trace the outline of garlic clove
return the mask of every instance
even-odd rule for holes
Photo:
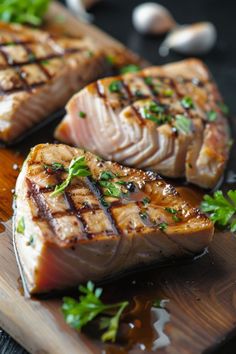
[[[217,32],[215,27],[212,23],[208,22],[201,22],[190,25],[179,26],[170,33],[161,45],[159,49],[159,53],[162,57],[168,55],[170,49],[171,49],[181,54],[190,55],[199,55],[208,53],[212,49],[215,44],[217,37]]]
[[[132,19],[135,29],[139,32],[143,34],[154,34],[159,35],[167,32],[176,26],[176,22],[175,21],[168,10],[163,6],[156,3],[149,2],[151,3],[145,3],[138,6],[133,10]]]
[[[91,22],[93,18],[93,16],[86,11],[87,8],[93,6],[91,5],[99,0],[66,0],[67,5],[70,10],[81,20],[87,22]]]

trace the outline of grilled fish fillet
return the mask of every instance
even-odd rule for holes
[[[158,262],[163,262],[182,256],[192,256],[207,247],[213,236],[213,224],[207,217],[189,206],[171,185],[152,172],[146,172],[122,166],[116,163],[102,160],[91,153],[64,145],[41,144],[33,148],[24,164],[17,181],[14,220],[14,245],[22,273],[30,293],[41,293],[76,285],[90,279],[96,281],[111,277],[136,267]],[[67,167],[77,157],[84,157],[86,165],[92,175],[85,177],[74,177],[63,193],[52,196],[52,192],[58,183],[62,183],[68,176]]]
[[[29,128],[45,118],[53,112],[63,107],[68,100],[76,91],[92,81],[105,74],[108,65],[104,54],[90,38],[86,38],[56,37],[46,32],[27,28],[20,25],[12,25],[0,23],[0,135],[0,140],[7,142],[11,141],[18,137]]]
[[[227,120],[225,116],[226,107],[223,103],[217,88],[204,64],[200,60],[190,59],[160,67],[153,67],[147,68],[137,73],[130,73],[122,76],[103,79],[89,85],[73,97],[67,105],[67,115],[57,129],[55,134],[56,138],[64,142],[86,149],[107,159],[119,162],[129,166],[145,169],[150,169],[168,177],[186,177],[187,181],[205,188],[212,188],[217,184],[223,172],[229,153],[229,129]]]

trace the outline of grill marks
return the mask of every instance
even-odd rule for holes
[[[97,182],[90,177],[86,177],[86,179],[88,186],[90,190],[96,197],[99,203],[101,208],[105,213],[107,217],[111,224],[114,234],[117,235],[121,234],[121,233],[112,214],[112,205],[106,206],[102,203],[103,194]]]
[[[90,240],[99,235],[114,236],[123,236],[122,228],[118,226],[113,210],[117,208],[121,208],[128,204],[136,205],[138,213],[144,227],[153,228],[158,228],[158,220],[156,223],[150,216],[147,209],[142,202],[143,195],[137,201],[137,197],[132,195],[132,193],[138,193],[136,188],[126,199],[118,198],[110,202],[104,201],[104,193],[97,180],[90,176],[79,180],[79,182],[71,185],[65,190],[62,196],[64,199],[63,210],[56,211],[52,211],[45,196],[53,190],[53,186],[49,188],[40,187],[28,179],[27,180],[29,188],[29,195],[34,201],[38,210],[38,215],[33,217],[34,222],[42,220],[46,221],[48,226],[53,233],[55,238],[60,239],[60,218],[68,216],[74,216],[78,220],[80,227],[78,231],[74,232],[68,238],[70,244],[77,240],[85,239]],[[110,225],[99,231],[90,231],[92,215],[97,213],[101,211]],[[48,173],[46,169],[44,172],[51,176],[53,175],[55,179],[55,183],[59,184],[63,182],[61,175],[64,171],[56,171]],[[193,216],[198,217],[198,212],[196,211],[184,217],[184,223]],[[81,196],[88,197],[88,201],[81,203]],[[81,194],[76,192],[81,188],[87,192]],[[136,226],[136,232],[141,232],[142,227]],[[79,207],[75,196],[79,196]],[[160,211],[165,207],[160,203]],[[147,182],[156,181],[148,178]],[[181,220],[178,224],[182,224]],[[146,194],[140,190],[140,192]],[[94,204],[94,198],[96,201]],[[73,227],[73,221],[71,223]]]
[[[13,41],[10,43],[0,43],[0,53],[3,57],[7,65],[0,66],[0,70],[13,69],[18,76],[21,84],[20,87],[14,87],[10,89],[4,89],[1,87],[0,91],[0,95],[5,95],[14,93],[22,90],[29,91],[35,88],[43,85],[53,77],[42,63],[50,60],[58,58],[59,59],[69,55],[79,53],[89,49],[85,47],[77,48],[67,48],[65,49],[59,46],[61,51],[57,51],[53,49],[54,53],[50,55],[46,55],[42,57],[37,57],[35,53],[29,47],[31,44],[44,45],[44,42],[28,41],[22,41],[16,40],[13,36]],[[27,75],[22,69],[23,66],[32,65],[30,64],[34,64],[38,67],[39,71],[43,73],[47,80],[43,80],[40,82],[28,84],[27,80]],[[18,62],[13,59],[4,49],[6,47],[13,46],[13,47],[18,45],[21,45],[24,50],[28,55],[28,59],[25,61]]]
[[[37,185],[34,183],[29,179],[27,179],[27,182],[29,189],[30,196],[32,197],[38,208],[38,213],[39,219],[42,218],[40,219],[46,220],[49,227],[57,236],[57,233],[55,227],[55,219],[47,204],[43,195],[40,191]]]
[[[88,232],[88,226],[84,217],[85,213],[94,213],[97,211],[103,210],[111,225],[112,230],[104,230],[104,232],[107,236],[114,234],[118,236],[122,234],[118,227],[114,218],[112,214],[112,208],[121,206],[123,204],[117,201],[110,203],[107,207],[102,204],[103,193],[98,183],[93,179],[88,177],[84,180],[86,181],[85,186],[90,190],[91,194],[95,196],[99,203],[99,206],[92,205],[90,206],[85,205],[80,208],[77,208],[73,198],[73,194],[70,190],[64,192],[64,198],[69,207],[65,209],[67,210],[56,212],[51,212],[43,195],[44,193],[48,193],[53,188],[40,188],[34,183],[29,180],[27,180],[29,187],[30,194],[37,206],[39,212],[38,217],[34,217],[34,221],[42,219],[46,221],[48,225],[55,235],[58,236],[55,226],[56,220],[65,216],[70,215],[74,215],[80,223],[82,233],[81,237],[77,236],[79,238],[83,238],[92,239],[97,233]],[[61,183],[62,181],[60,177],[59,178],[60,173],[56,172],[52,174],[56,177],[57,183]],[[74,187],[82,186],[76,184],[72,186]],[[98,234],[102,234],[99,231]]]
[[[58,234],[56,230],[57,220],[58,219],[65,217],[69,215],[74,215],[77,219],[81,227],[81,235],[76,235],[73,237],[90,239],[94,238],[97,234],[101,234],[101,232],[95,233],[89,232],[89,226],[86,221],[85,216],[88,212],[94,214],[99,211],[103,211],[110,224],[111,228],[103,231],[106,236],[112,235],[121,236],[122,232],[117,223],[113,215],[113,208],[121,208],[123,204],[122,199],[118,199],[108,203],[104,203],[104,194],[98,182],[91,177],[86,177],[82,185],[80,184],[74,184],[68,189],[63,194],[65,201],[68,206],[63,211],[53,212],[50,209],[44,196],[44,192],[46,194],[52,191],[54,187],[46,188],[44,187],[40,188],[29,180],[27,180],[29,187],[30,195],[36,203],[38,210],[38,216],[33,218],[36,221],[45,220],[52,231],[58,238]],[[73,196],[73,190],[79,187],[84,187],[88,189],[88,196],[95,196],[95,198],[98,202],[98,205],[91,205],[84,203],[83,207],[77,208]],[[136,205],[140,214],[143,208],[142,203],[132,199],[132,197],[127,201]],[[60,184],[64,181],[60,178],[61,172],[57,171],[49,174],[52,175],[56,178],[56,183]],[[146,226],[151,227],[155,227],[156,225],[150,221]]]
[[[205,87],[209,84],[210,80],[203,81],[198,79],[191,79],[180,77],[175,79],[167,76],[139,75],[137,73],[137,78],[141,79],[145,89],[149,89],[150,95],[137,96],[137,94],[131,90],[132,83],[128,83],[122,76],[117,77],[115,81],[119,81],[121,88],[120,92],[116,93],[120,102],[120,106],[123,107],[130,105],[136,117],[139,121],[141,125],[145,125],[145,120],[140,113],[138,108],[133,104],[137,101],[145,99],[151,99],[157,103],[157,104],[161,104],[162,98],[169,99],[161,92],[156,89],[153,80],[158,80],[160,83],[160,85],[164,84],[173,91],[177,99],[177,100],[181,101],[185,95],[181,91],[180,93],[179,84],[190,84],[200,87]],[[94,83],[94,88],[100,98],[104,100],[109,103],[109,97],[105,93],[105,87],[102,80],[100,80]],[[185,115],[192,119],[194,118],[193,112],[189,109],[182,106]],[[174,112],[173,107],[170,111],[171,105],[165,103],[168,113],[174,116],[180,112]],[[150,76],[151,80],[147,80]]]

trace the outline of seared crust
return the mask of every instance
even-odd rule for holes
[[[49,114],[63,106],[74,92],[106,72],[106,68],[105,55],[90,38],[59,37],[53,36],[46,32],[32,29],[19,25],[11,25],[0,23],[0,103],[2,108],[0,114],[0,140],[9,141],[14,139],[31,126],[42,119],[46,118]]]
[[[185,176],[188,181],[206,188],[212,188],[218,181],[223,172],[229,153],[229,140],[230,136],[228,122],[226,117],[220,106],[223,102],[218,90],[205,65],[197,59],[189,59],[184,61],[163,66],[147,68],[137,73],[126,74],[122,76],[103,79],[91,84],[72,98],[67,107],[67,115],[56,131],[55,135],[58,139],[87,149],[102,156],[134,167],[151,169],[165,176],[172,177],[181,177]],[[158,124],[150,119],[145,119],[142,112],[152,101],[162,106],[165,113],[166,122]],[[175,117],[178,115],[183,115],[191,120],[191,129],[186,134],[175,130]],[[184,107],[181,101],[184,97],[191,97],[194,107]],[[77,113],[80,109],[87,114],[87,119],[79,120],[75,118]],[[115,82],[119,82],[118,92],[110,90],[110,85]],[[209,115],[211,111],[215,112],[215,119],[209,120]],[[109,145],[110,138],[113,142]]]

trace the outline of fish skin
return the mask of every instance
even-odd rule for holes
[[[189,59],[175,63],[169,64],[159,67],[148,67],[137,73],[129,73],[122,76],[102,79],[89,85],[73,96],[67,105],[67,114],[55,131],[55,137],[63,142],[86,149],[103,157],[136,168],[150,169],[164,176],[177,178],[185,177],[187,181],[205,188],[213,188],[221,178],[229,156],[230,146],[230,132],[228,120],[220,109],[218,103],[222,102],[222,98],[205,65],[199,59]],[[177,114],[186,116],[191,122],[191,128],[187,133],[179,132],[173,127],[175,119],[168,123],[160,125],[143,117],[140,113],[142,108],[153,100],[167,107],[166,112],[174,118]],[[184,108],[180,101],[186,96],[191,97],[195,108]],[[110,92],[109,87],[111,83],[117,80],[121,82],[120,92]],[[217,119],[213,121],[208,121],[208,114],[213,109],[217,115]],[[78,119],[78,111],[84,111],[87,119]],[[152,83],[146,84],[147,78],[152,78]]]
[[[214,227],[211,221],[197,209],[190,207],[173,187],[153,172],[138,170],[122,166],[116,163],[102,160],[95,155],[83,150],[60,144],[41,144],[32,149],[22,168],[16,183],[16,196],[13,221],[14,246],[21,270],[30,293],[44,293],[56,290],[75,286],[89,280],[98,281],[109,278],[127,271],[155,263],[165,263],[184,256],[192,257],[201,252],[208,246],[213,237]],[[72,159],[83,155],[92,175],[88,177],[75,177],[65,192],[56,196],[50,196],[54,186],[66,178],[67,172],[59,171],[53,172],[46,166],[51,166],[55,162],[61,163],[64,167],[68,167]],[[132,182],[127,193],[128,185],[120,184],[124,194],[119,198],[110,197],[105,195],[106,190],[98,184],[103,171],[112,172],[115,176],[111,183],[119,181]],[[174,208],[177,212],[178,220],[174,220],[173,214],[165,208]],[[17,227],[22,217],[25,223],[23,232]],[[162,230],[163,223],[167,223],[167,227]],[[144,198],[148,198],[148,203],[144,203]]]

